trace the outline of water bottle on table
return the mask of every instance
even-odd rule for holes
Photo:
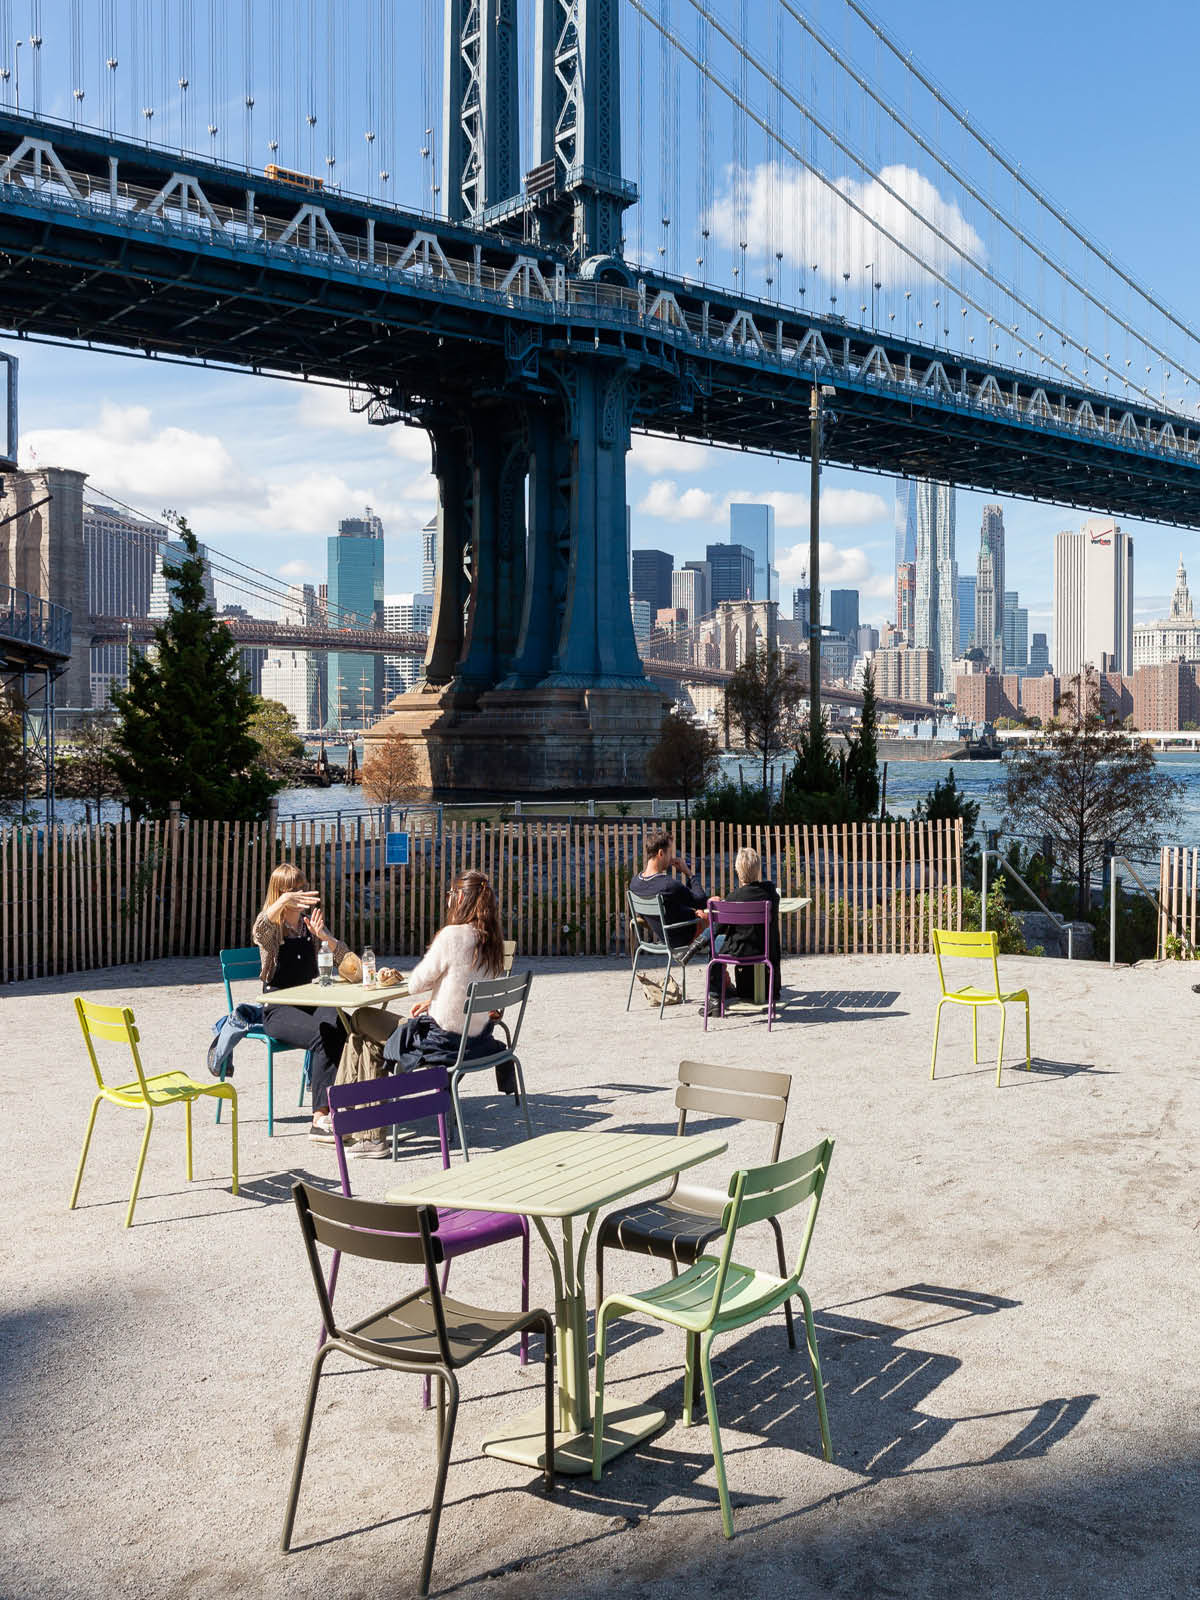
[[[333,958],[332,953],[327,946],[322,945],[318,952],[317,958],[318,974],[318,980],[321,986],[327,986],[331,983],[333,968]]]
[[[376,957],[373,949],[367,948],[362,952],[362,982],[364,987],[374,987],[376,983]]]

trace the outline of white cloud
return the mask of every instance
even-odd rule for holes
[[[823,294],[834,291],[841,297],[870,292],[866,263],[885,292],[930,281],[919,261],[943,271],[958,254],[936,236],[940,233],[980,263],[987,257],[983,242],[956,204],[915,168],[899,164],[882,167],[875,177],[837,179],[832,188],[805,168],[768,161],[747,170],[740,180],[736,166],[726,168],[725,187],[709,212],[708,225],[716,242],[734,249],[749,240],[749,259],[757,272],[775,268],[774,253],[780,252],[787,267],[807,270],[818,264],[817,282]],[[849,286],[843,286],[842,271],[851,271]],[[900,242],[894,245],[881,229]]]
[[[862,490],[830,488],[822,491],[820,498],[821,525],[843,527],[864,526],[888,518],[888,505],[879,495]],[[758,495],[759,500],[775,508],[777,527],[808,529],[810,502],[808,493],[774,491]]]
[[[156,513],[166,506],[187,512],[199,505],[253,504],[263,498],[263,483],[243,470],[217,435],[173,426],[155,429],[148,407],[104,404],[94,426],[82,428],[49,428],[33,430],[22,436],[20,453],[23,463],[69,467],[86,472],[100,490],[131,498]]]
[[[429,436],[423,429],[402,424],[392,424],[386,430],[388,446],[392,453],[402,460],[424,466],[428,471],[432,463],[432,454]]]
[[[714,451],[709,447],[694,443],[671,438],[641,435],[634,435],[628,460],[630,466],[650,474],[679,473],[697,473],[708,469],[713,463]]]
[[[820,558],[820,588],[825,591],[834,586],[856,588],[864,598],[887,599],[894,593],[892,575],[875,573],[866,551],[857,546],[839,548],[829,541],[821,540],[819,544]],[[782,585],[789,588],[807,580],[809,547],[806,541],[777,552],[776,563]]]
[[[300,581],[316,577],[315,569],[310,562],[303,560],[293,560],[284,563],[278,568],[279,576],[293,580]]]
[[[719,499],[706,491],[693,487],[681,491],[673,479],[658,479],[651,483],[643,499],[638,503],[637,510],[649,516],[672,522],[703,521],[717,523],[723,519],[728,501]]]
[[[319,384],[313,384],[300,389],[296,407],[296,421],[303,428],[357,432],[363,431],[368,425],[364,415],[351,412],[349,402],[349,392],[342,387]]]

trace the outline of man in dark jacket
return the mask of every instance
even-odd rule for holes
[[[673,839],[667,831],[652,834],[646,844],[646,858],[642,871],[631,880],[629,887],[634,896],[649,898],[662,897],[667,924],[684,924],[670,929],[667,939],[672,948],[682,948],[691,943],[707,921],[707,893],[687,863],[676,855]],[[648,931],[653,940],[661,940],[663,936],[658,917],[646,916]]]

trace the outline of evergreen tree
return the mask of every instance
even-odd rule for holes
[[[877,743],[877,708],[873,665],[867,665],[863,675],[863,701],[860,731],[857,737],[851,739],[846,770],[847,785],[854,803],[858,819],[866,821],[874,817],[879,807],[880,795]]]
[[[113,763],[135,817],[166,817],[172,800],[179,800],[183,813],[192,818],[255,820],[265,815],[269,798],[278,786],[261,764],[260,748],[250,730],[256,704],[240,666],[238,648],[227,628],[218,622],[206,598],[197,540],[184,518],[173,518],[186,553],[179,566],[163,568],[173,600],[167,618],[155,628],[151,651],[132,662],[128,689],[112,694],[119,718]]]

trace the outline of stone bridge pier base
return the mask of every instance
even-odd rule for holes
[[[646,760],[669,702],[647,681],[637,650],[631,622],[625,473],[633,400],[628,374],[618,363],[596,359],[548,375],[544,393],[505,393],[423,418],[430,432],[442,514],[435,606],[423,682],[391,702],[388,715],[365,735],[367,744],[397,734],[418,744],[421,773],[432,794],[481,796],[644,791]]]

